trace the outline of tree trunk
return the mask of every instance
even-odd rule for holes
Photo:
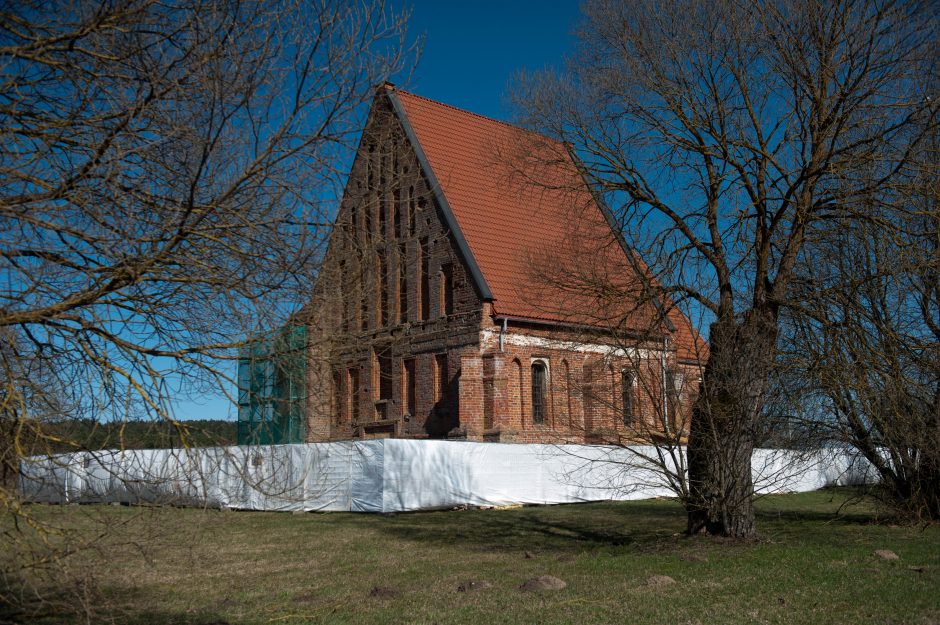
[[[751,457],[755,445],[756,427],[762,410],[778,334],[776,313],[768,308],[754,308],[747,312],[739,323],[732,317],[716,321],[710,328],[709,344],[710,352],[703,376],[701,392],[693,411],[688,442],[689,498],[686,504],[689,533],[703,533],[733,537],[752,537],[756,532],[753,503],[753,486],[751,468]]]

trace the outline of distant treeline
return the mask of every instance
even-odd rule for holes
[[[136,420],[102,423],[91,420],[64,420],[30,427],[21,440],[22,448],[27,456],[85,450],[171,448],[234,445],[236,440],[236,422],[217,420],[194,420],[173,422]]]

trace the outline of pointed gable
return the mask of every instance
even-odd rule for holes
[[[431,184],[438,185],[445,218],[453,219],[456,239],[463,248],[473,274],[478,270],[479,291],[492,302],[495,315],[540,321],[608,327],[629,318],[631,329],[664,331],[655,301],[634,301],[625,309],[622,302],[604,304],[601,290],[614,283],[623,292],[642,292],[639,272],[647,271],[639,258],[629,257],[564,144],[501,122],[389,87],[388,93],[421,158],[425,158]],[[695,359],[695,342],[703,343],[688,320],[676,308],[667,312],[682,358]],[[539,150],[538,158],[520,159],[519,150]],[[577,272],[577,281],[565,281]]]

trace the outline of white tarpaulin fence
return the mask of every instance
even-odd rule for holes
[[[653,447],[618,448],[578,445],[536,445],[385,439],[368,441],[176,450],[138,450],[85,452],[28,458],[21,461],[20,488],[27,501],[55,503],[172,503],[259,510],[314,511],[395,512],[470,506],[502,506],[516,504],[547,504],[636,499],[671,495],[660,472],[644,467],[637,453],[654,454]],[[822,450],[810,453],[778,450],[755,450],[752,464],[757,492],[806,492],[827,486],[871,482],[875,476],[868,462],[845,450]]]

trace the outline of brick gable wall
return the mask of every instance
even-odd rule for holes
[[[387,101],[379,98],[372,111],[349,180],[311,306],[312,331],[308,411],[308,430],[311,441],[365,436],[443,437],[458,426],[458,375],[462,352],[477,350],[482,304],[416,157]],[[408,412],[408,375],[402,375],[406,367],[414,370],[414,415]],[[351,387],[358,376],[358,395]]]
[[[615,341],[559,327],[512,322],[501,352],[498,341],[501,325],[489,303],[483,301],[406,135],[387,99],[378,97],[370,115],[307,314],[309,326],[307,429],[310,442],[361,437],[460,438],[509,442],[632,442],[663,428],[662,343],[646,341],[633,346],[643,357],[629,357]],[[683,373],[688,381],[678,401],[680,429],[686,421],[699,374],[695,367],[677,364],[674,350],[666,350],[666,370]],[[533,420],[532,365],[538,360],[547,371],[542,423]],[[635,374],[636,389],[631,406],[637,428],[624,423],[622,383],[624,370]]]

